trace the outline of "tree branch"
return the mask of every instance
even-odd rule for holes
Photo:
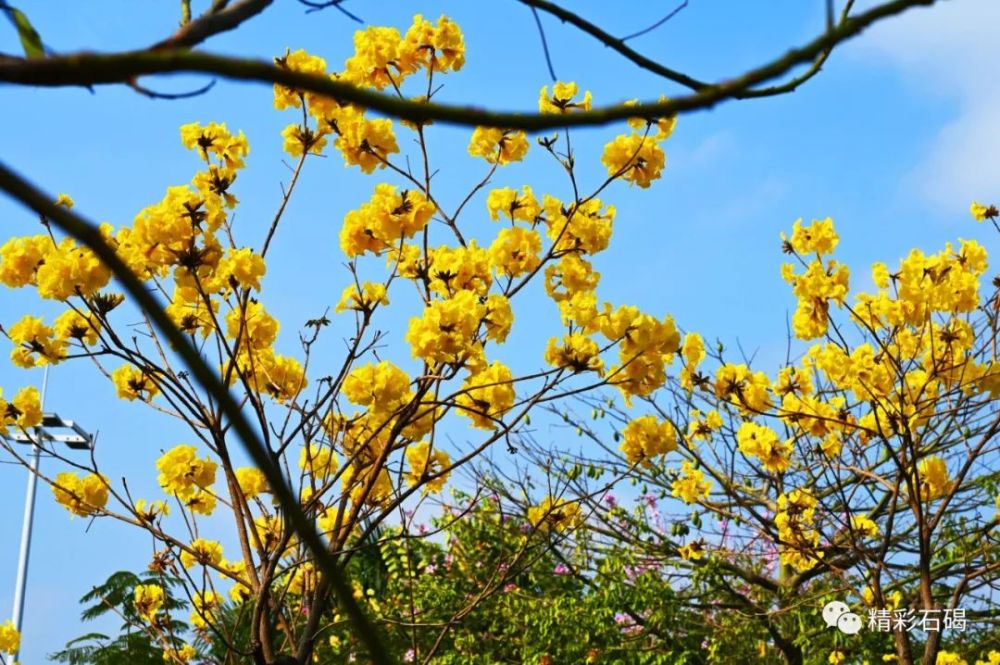
[[[648,102],[633,106],[611,105],[584,112],[564,114],[527,114],[512,112],[496,112],[468,106],[416,102],[392,97],[321,76],[290,71],[263,61],[184,51],[138,51],[107,55],[87,53],[40,59],[0,59],[0,81],[28,85],[53,86],[119,83],[137,76],[161,73],[199,72],[210,73],[230,79],[274,83],[335,98],[381,112],[387,115],[420,123],[430,120],[466,126],[484,126],[537,131],[561,127],[602,125],[632,117],[658,117],[710,108],[725,100],[753,96],[752,88],[782,75],[797,65],[810,61],[833,46],[857,35],[872,24],[916,6],[930,6],[938,0],[893,0],[844,21],[833,30],[767,64],[751,70],[736,78],[701,88],[695,93],[661,102]],[[542,0],[521,0],[534,3]]]

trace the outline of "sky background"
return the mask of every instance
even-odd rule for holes
[[[1000,54],[993,30],[1000,22],[1000,4],[986,0],[950,0],[879,26],[836,51],[820,74],[792,95],[724,104],[716,109],[683,116],[666,147],[668,164],[662,179],[647,191],[617,183],[602,198],[618,210],[612,247],[595,261],[603,276],[598,296],[617,304],[633,304],[655,315],[671,314],[681,327],[757,354],[759,367],[772,370],[784,356],[786,321],[795,301],[778,274],[782,259],[778,234],[798,218],[833,217],[843,238],[836,257],[852,266],[852,287],[870,288],[869,266],[876,259],[893,264],[913,246],[937,252],[946,241],[973,237],[994,251],[998,243],[968,216],[969,201],[998,199],[1000,92],[985,85]],[[220,81],[208,95],[189,101],[150,101],[124,88],[40,90],[5,88],[0,127],[2,159],[51,193],[68,192],[88,218],[128,225],[139,210],[160,200],[167,186],[187,182],[199,167],[198,159],[180,146],[177,128],[183,123],[219,121],[248,134],[252,152],[235,190],[241,200],[236,227],[242,241],[257,247],[288,179],[279,131],[297,116],[274,111],[269,87]],[[378,179],[344,167],[338,154],[310,161],[278,235],[261,299],[284,324],[278,350],[295,352],[295,329],[336,302],[347,279],[336,239],[344,213],[366,201]],[[77,599],[115,570],[144,568],[151,550],[147,537],[110,521],[71,519],[43,485],[39,490],[21,662],[33,664],[92,626],[80,626]],[[438,100],[515,110],[535,110],[539,86],[550,83],[530,11],[516,2],[352,2],[344,5],[370,24],[407,28],[414,13],[451,16],[465,31],[468,64],[445,78]],[[766,3],[693,0],[672,22],[630,43],[644,54],[705,80],[729,77],[814,37],[823,28],[823,1],[771,0]],[[114,480],[126,477],[136,496],[159,497],[154,461],[159,451],[190,440],[178,423],[114,398],[114,388],[85,363],[67,363],[53,369],[46,407],[100,432],[98,456],[103,472]],[[85,3],[51,0],[24,7],[47,44],[58,51],[139,49],[164,37],[177,22],[177,2],[122,0]],[[300,47],[324,57],[334,70],[349,56],[355,24],[334,10],[306,15],[299,4],[286,0],[238,30],[211,40],[210,51],[266,58]],[[591,39],[543,14],[556,74],[592,91],[596,105],[682,93],[676,86],[638,70]],[[0,622],[10,616],[26,471],[3,463],[0,470]],[[442,170],[434,184],[451,209],[486,170],[464,154],[470,130],[436,126],[431,131],[431,159]],[[558,314],[537,288],[516,307],[515,331],[501,358],[520,368],[536,368]],[[579,1],[570,7],[614,34],[632,33],[664,15],[674,3]],[[567,196],[565,180],[536,145],[526,162],[501,171],[492,186],[532,185],[536,192]],[[579,175],[592,186],[602,179],[601,147],[622,129],[609,127],[573,132]],[[62,310],[29,292],[0,291],[0,322],[7,326],[28,312],[51,317]],[[0,197],[3,237],[39,232],[34,216]],[[0,384],[8,397],[23,385],[41,383],[41,370],[24,371],[0,362]],[[403,302],[381,326],[391,332],[388,344],[406,356],[402,327],[414,310]],[[462,223],[486,242],[496,232],[479,197]],[[154,89],[178,91],[198,86],[204,78],[177,77],[145,81]],[[319,359],[334,362],[346,325],[336,324]],[[0,24],[0,52],[19,51],[13,28]],[[55,474],[61,466],[49,458],[42,470]]]

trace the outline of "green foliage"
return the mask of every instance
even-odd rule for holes
[[[141,584],[157,584],[163,587],[165,592],[163,608],[172,612],[184,611],[188,603],[170,593],[180,583],[177,579],[150,573],[141,576],[128,571],[120,571],[111,575],[106,581],[83,596],[80,601],[85,606],[80,615],[83,622],[92,621],[113,613],[123,619],[119,635],[113,638],[101,633],[92,632],[69,641],[62,650],[49,655],[51,660],[72,665],[162,665],[163,661],[161,647],[137,627],[142,625],[134,606],[134,588]],[[170,622],[170,632],[175,635],[184,635],[188,625],[171,617]]]
[[[45,51],[40,36],[26,15],[20,10],[0,1],[0,9],[5,12],[17,31],[24,52],[27,57],[41,57],[45,55]]]

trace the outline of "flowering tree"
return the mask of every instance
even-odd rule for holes
[[[683,588],[686,601],[718,630],[708,650],[729,649],[733,609],[757,625],[756,634],[790,662],[838,662],[882,651],[902,663],[960,662],[941,640],[985,654],[994,643],[963,645],[967,624],[971,634],[991,634],[999,565],[995,545],[1000,502],[997,477],[1000,377],[996,354],[999,281],[981,285],[988,269],[985,249],[973,239],[949,245],[933,255],[915,249],[894,268],[878,262],[871,267],[876,292],[850,294],[848,268],[834,258],[839,239],[830,219],[795,223],[790,237],[782,236],[782,251],[793,259],[780,269],[798,301],[790,327],[796,339],[811,342],[773,376],[732,359],[720,342],[710,353],[698,333],[687,334],[678,352],[683,368],[645,402],[650,412],[638,416],[611,400],[584,399],[592,409],[593,423],[570,411],[561,414],[579,433],[599,443],[607,456],[575,455],[552,462],[552,452],[538,445],[533,455],[555,473],[548,483],[560,486],[563,501],[576,501],[600,523],[586,535],[597,559],[625,550]],[[849,601],[872,633],[861,638],[834,639],[819,612],[829,601]],[[624,478],[644,489],[639,509],[629,512],[607,491]],[[973,203],[972,216],[996,224],[997,208]],[[613,445],[599,421],[612,421]]]
[[[596,389],[616,375],[663,377],[663,360],[679,343],[673,321],[632,312],[649,336],[639,347],[625,339],[625,328],[604,330],[601,343],[572,324],[570,309],[594,307],[570,295],[599,281],[587,257],[608,248],[615,210],[597,197],[619,178],[647,188],[665,164],[661,144],[673,129],[673,118],[632,120],[630,131],[609,143],[602,159],[609,175],[586,194],[575,178],[568,134],[562,152],[554,138],[541,142],[542,154],[568,173],[570,198],[536,197],[530,187],[493,189],[484,197],[488,215],[501,226],[467,224],[471,204],[504,165],[524,159],[530,145],[524,132],[484,128],[473,131],[468,151],[483,162],[483,178],[467,195],[448,205],[433,190],[424,123],[404,127],[416,139],[418,172],[403,165],[394,125],[344,101],[276,84],[273,103],[278,110],[298,108],[298,119],[283,131],[286,152],[298,161],[277,213],[258,239],[242,237],[232,223],[249,140],[218,123],[182,126],[180,141],[201,164],[189,184],[169,187],[163,199],[139,212],[131,226],[102,225],[98,231],[116,256],[159,303],[171,323],[212,367],[257,431],[268,459],[303,515],[318,528],[325,549],[342,567],[385,521],[440,491],[451,471],[516,430],[536,405]],[[145,403],[160,416],[181,419],[197,444],[179,443],[155,462],[164,498],[138,498],[101,474],[99,454],[84,465],[59,457],[74,469],[46,477],[56,500],[75,516],[112,518],[149,532],[157,545],[150,569],[180,580],[194,611],[190,622],[203,636],[224,642],[232,655],[270,663],[280,654],[308,660],[330,616],[331,580],[288,523],[287,505],[266,500],[277,484],[260,469],[233,463],[230,421],[215,394],[196,384],[178,364],[173,343],[146,316],[142,340],[123,330],[119,312],[131,310],[127,298],[111,290],[111,270],[93,251],[48,229],[43,234],[9,239],[0,250],[0,282],[10,288],[34,288],[41,298],[65,303],[66,309],[50,324],[30,314],[5,327],[14,364],[21,367],[88,361],[111,381],[120,399]],[[354,328],[340,366],[313,368],[311,357],[330,321],[325,315],[299,332],[299,354],[278,354],[279,322],[267,312],[262,284],[269,250],[301,171],[329,145],[363,173],[392,172],[404,185],[377,183],[370,198],[344,218],[339,244],[348,261],[345,287],[332,315],[353,318]],[[436,78],[461,68],[466,54],[460,29],[445,17],[435,24],[418,17],[403,36],[395,28],[370,28],[358,34],[355,53],[334,78],[400,95],[411,76],[430,100]],[[512,324],[517,296],[538,282],[565,313],[568,329],[539,350],[549,367],[518,376],[499,358]],[[176,632],[163,606],[164,585],[146,584],[135,587],[136,617],[176,663],[195,659],[196,649]],[[28,387],[0,406],[4,425],[30,434],[42,419],[38,390]],[[590,108],[590,93],[579,94],[575,85],[559,83],[541,91],[540,111],[560,115]],[[415,300],[422,312],[411,319],[402,341],[375,328],[390,296]],[[226,595],[240,606],[250,643],[240,644],[214,618]],[[456,416],[485,434],[450,452],[437,433]],[[327,76],[325,60],[296,50],[276,59],[281,68]],[[232,534],[206,534],[200,520],[220,510],[231,514]],[[405,342],[412,360],[409,371],[376,351],[381,344]],[[599,355],[620,345],[623,356],[643,358],[606,371]],[[223,552],[222,539],[236,543],[236,551]],[[63,195],[56,203],[69,210],[73,200]],[[33,443],[59,456],[40,438]]]
[[[155,461],[162,496],[140,497],[102,473],[99,451],[85,464],[66,459],[36,434],[43,414],[38,390],[27,386],[0,403],[3,432],[16,429],[66,465],[61,473],[41,476],[59,503],[75,516],[114,519],[153,536],[150,570],[164,581],[135,584],[125,620],[178,664],[211,656],[221,662],[308,662],[330,648],[387,663],[403,645],[367,618],[380,612],[354,579],[367,551],[401,546],[434,549],[413,534],[412,517],[453,475],[495,445],[520,446],[531,413],[613,386],[630,402],[646,400],[669,385],[667,367],[680,352],[690,389],[700,353],[696,336],[682,338],[671,317],[599,301],[592,257],[609,247],[616,208],[600,200],[616,180],[645,188],[660,177],[676,114],[733,99],[788,93],[817,72],[835,45],[881,19],[927,1],[895,0],[851,16],[852,1],[812,43],[728,81],[711,85],[649,61],[582,18],[543,1],[524,2],[583,29],[636,63],[692,90],[688,96],[591,108],[591,94],[563,81],[542,88],[536,114],[515,114],[438,104],[435,83],[464,66],[465,48],[460,28],[444,17],[433,23],[418,15],[407,30],[373,26],[357,33],[354,52],[336,73],[319,56],[292,50],[268,63],[204,54],[191,48],[263,11],[268,1],[215,2],[196,20],[184,1],[182,28],[150,49],[118,54],[55,56],[47,52],[24,13],[4,5],[19,31],[27,57],[0,56],[0,81],[38,85],[126,83],[139,94],[156,97],[137,77],[160,72],[199,71],[274,84],[274,106],[294,118],[282,134],[294,171],[268,225],[251,230],[232,224],[250,141],[221,122],[181,126],[181,144],[192,153],[193,177],[144,209],[128,225],[93,224],[74,212],[71,197],[45,195],[4,165],[0,167],[0,188],[42,216],[40,234],[10,239],[0,247],[0,283],[65,306],[51,322],[30,313],[2,324],[14,365],[26,368],[69,362],[90,364],[114,386],[117,396],[184,423],[190,435]],[[347,262],[340,299],[290,339],[267,309],[263,283],[270,251],[303,168],[319,168],[315,156],[333,151],[351,168],[388,177],[342,221],[339,246]],[[426,145],[434,120],[473,125],[468,151],[482,169],[481,180],[456,200],[442,200]],[[556,304],[565,328],[542,338],[537,368],[517,373],[503,359],[519,300],[534,289]],[[596,512],[584,497],[568,498],[556,485],[521,511],[528,536],[570,535]],[[677,424],[644,414],[626,428],[625,478],[675,446]],[[569,126],[627,122],[599,156],[607,177],[589,185],[577,178]],[[505,166],[530,154],[567,175],[565,192],[537,196],[528,184],[494,188]],[[451,631],[499,588],[494,579],[451,613],[430,643],[412,634],[407,651],[422,661],[437,656]],[[330,316],[350,319],[354,329],[336,366],[318,366],[313,357],[328,344]],[[380,330],[391,300],[416,310],[404,333]],[[815,276],[813,327],[840,282]],[[767,400],[745,404],[727,393],[715,396],[748,417],[773,407]],[[196,641],[177,622],[175,597],[189,604]],[[505,571],[525,570],[525,548],[505,553]],[[739,446],[753,456],[744,439],[771,441],[764,424],[739,437]],[[209,533],[205,517],[225,513],[229,532]],[[0,628],[0,650],[16,651],[17,631]],[[759,380],[747,370],[729,367],[733,386]],[[803,575],[810,535],[793,541]],[[765,88],[800,63],[812,63],[805,73]],[[463,445],[446,444],[445,430],[467,431]],[[532,144],[524,130],[560,129]],[[468,219],[483,204],[495,226]],[[242,444],[254,464],[241,467],[233,457]],[[799,523],[787,523],[780,538],[802,535]],[[702,496],[700,479],[691,475],[689,497]],[[430,626],[413,606],[408,621]],[[28,465],[16,448],[3,444],[10,457]],[[141,335],[125,326],[139,314]],[[989,384],[988,366],[973,384]]]

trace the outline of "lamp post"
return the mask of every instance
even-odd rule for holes
[[[6,440],[17,443],[30,445],[28,478],[20,545],[12,618],[14,629],[20,633],[23,625],[23,615],[37,482],[43,442],[62,443],[75,450],[91,450],[95,439],[72,420],[65,420],[55,413],[44,413],[42,424],[34,429],[32,436],[20,431],[2,434]],[[48,382],[48,366],[45,366],[40,402],[43,410]],[[19,653],[12,653],[9,658],[8,663],[16,662]]]

